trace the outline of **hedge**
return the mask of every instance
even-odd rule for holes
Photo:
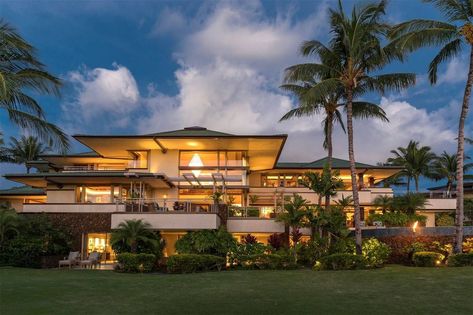
[[[263,253],[261,254],[257,254],[242,256],[238,257],[238,265],[245,269],[274,269],[272,270],[281,269],[296,269],[297,265],[293,262],[294,258],[287,254],[271,254]]]
[[[453,267],[473,266],[473,252],[469,252],[471,253],[465,253],[457,254],[449,256],[448,261],[448,266]]]
[[[181,254],[170,256],[167,260],[167,271],[171,273],[190,273],[208,271],[216,270],[220,271],[225,266],[226,262],[226,258],[218,256],[213,255],[201,254]]]
[[[138,254],[130,253],[122,253],[117,255],[117,260],[118,262],[116,270],[118,271],[131,273],[142,272],[151,272],[155,266],[156,260],[156,255],[152,254],[148,254],[142,253]]]
[[[435,266],[440,264],[443,259],[444,258],[442,254],[435,252],[424,251],[414,252],[412,259],[414,266],[421,267],[435,267]]]

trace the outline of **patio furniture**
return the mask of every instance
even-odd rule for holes
[[[100,253],[99,253],[95,251],[93,252],[91,252],[88,258],[88,259],[79,261],[79,264],[81,268],[83,267],[87,268],[87,266],[90,266],[90,268],[94,267],[96,268],[98,264],[100,267]]]
[[[70,252],[68,257],[64,257],[64,260],[59,260],[59,268],[66,265],[70,268],[78,263],[78,261],[80,253],[77,251],[75,252]]]

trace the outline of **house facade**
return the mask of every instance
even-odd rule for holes
[[[23,202],[11,203],[17,211],[26,214],[43,213],[75,230],[75,246],[85,255],[94,250],[105,253],[105,259],[113,259],[113,252],[109,246],[110,232],[122,222],[131,219],[141,219],[151,224],[153,229],[160,230],[166,242],[165,255],[174,254],[174,243],[182,235],[191,230],[215,229],[225,222],[228,230],[237,238],[250,233],[264,243],[271,234],[284,232],[284,225],[276,220],[276,215],[283,208],[286,198],[298,193],[315,205],[320,197],[298,183],[306,171],[321,172],[326,162],[326,158],[307,163],[290,163],[278,161],[288,135],[237,135],[219,132],[200,127],[190,127],[179,130],[142,135],[99,136],[95,135],[74,135],[75,139],[93,151],[69,155],[44,155],[40,160],[29,162],[38,172],[27,174],[5,174],[7,179],[32,187],[42,193],[33,198],[21,194],[21,187],[15,198]],[[356,163],[362,220],[377,210],[373,206],[373,200],[380,195],[393,196],[393,189],[379,186],[382,181],[398,172],[399,168]],[[427,226],[435,225],[435,212],[450,211],[455,208],[455,200],[447,198],[428,199],[428,204],[422,213],[428,217]],[[338,170],[345,186],[331,199],[332,203],[352,195],[348,160],[333,159],[333,168]],[[223,192],[221,207],[216,206],[211,197],[216,191]],[[347,225],[353,225],[353,209],[347,208]],[[0,194],[0,200],[12,200],[3,190]],[[309,235],[309,230],[303,230],[304,235]]]

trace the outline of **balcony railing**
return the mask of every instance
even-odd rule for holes
[[[282,206],[242,206],[228,206],[228,217],[231,218],[276,218],[277,214],[282,211]]]
[[[119,204],[125,204],[125,212],[188,212],[197,213],[208,212],[217,213],[218,211],[217,207],[210,201],[198,199],[159,199],[137,198],[128,198],[130,199],[115,200]]]
[[[116,166],[104,166],[86,165],[82,165],[80,166],[64,166],[63,168],[63,172],[89,172],[94,171],[98,172],[103,171],[101,172],[114,171],[123,171],[127,169],[123,166],[124,167]]]

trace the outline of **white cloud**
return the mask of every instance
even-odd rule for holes
[[[462,82],[466,82],[468,69],[467,65],[467,61],[465,55],[460,57],[456,57],[449,61],[446,67],[445,72],[439,75],[438,80],[439,83],[450,83],[450,84]]]
[[[164,35],[168,35],[179,34],[183,30],[184,30],[187,24],[185,19],[181,12],[168,8],[164,8],[160,13],[151,31],[151,35],[159,36]]]
[[[69,72],[67,76],[67,80],[73,87],[75,91],[71,100],[68,101],[63,104],[64,120],[67,121],[68,130],[73,130],[84,123],[89,124],[96,121],[97,117],[104,118],[104,123],[107,119],[113,119],[115,126],[127,126],[128,120],[125,116],[135,110],[140,104],[140,94],[135,80],[129,69],[123,66],[114,64],[112,69],[99,68],[89,69],[85,68],[75,71]]]

